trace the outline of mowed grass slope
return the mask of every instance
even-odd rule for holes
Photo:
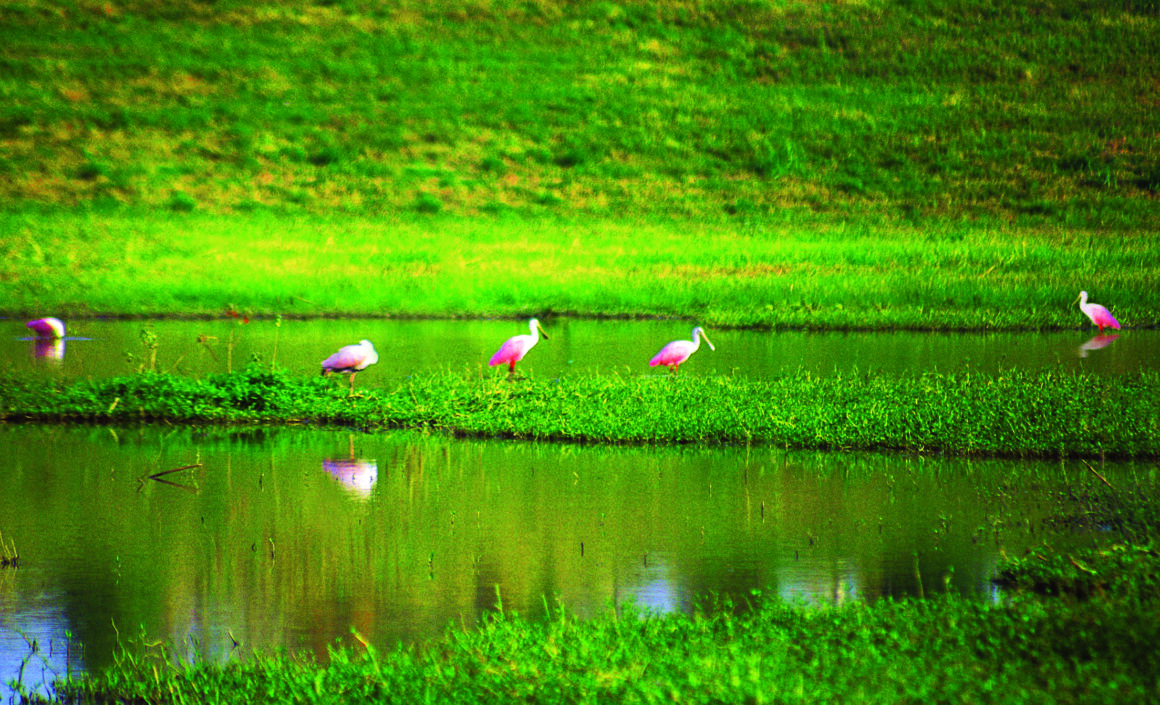
[[[1083,288],[1131,327],[1160,323],[1156,253],[1160,248],[1158,92],[1160,19],[1156,3],[1063,2],[1027,7],[980,1],[833,4],[672,0],[658,3],[277,1],[250,2],[0,2],[0,315],[219,314],[229,307],[257,314],[516,316],[550,313],[687,317],[709,324],[841,328],[1059,328],[1086,324],[1071,302]]]
[[[369,213],[395,212],[625,214],[794,218],[817,213],[847,216],[989,218],[1120,228],[1157,223],[1154,202],[1160,183],[1156,78],[1160,73],[1160,19],[1156,3],[1071,0],[1029,6],[981,0],[841,3],[669,0],[661,2],[583,3],[552,1],[405,2],[266,0],[259,2],[5,2],[0,37],[0,131],[5,157],[0,199],[9,206],[127,204],[225,213],[258,208]]]

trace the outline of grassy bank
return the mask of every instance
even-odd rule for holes
[[[87,702],[347,702],[351,701],[584,703],[589,702],[982,702],[1031,703],[1144,701],[1155,695],[1160,662],[1154,645],[1160,637],[1160,613],[1156,577],[1160,569],[1160,554],[1150,548],[1115,546],[1045,561],[1037,555],[1010,565],[1001,576],[1013,593],[1001,603],[985,604],[952,596],[827,608],[802,608],[759,596],[746,609],[719,603],[690,615],[673,614],[642,619],[633,612],[612,613],[584,622],[560,613],[532,617],[497,613],[477,629],[455,630],[422,648],[332,652],[329,663],[321,664],[284,654],[251,656],[221,665],[185,662],[155,650],[152,656],[127,653],[117,666],[95,677],[60,684],[61,701],[79,698]]]
[[[1160,71],[1160,15],[1154,2],[1107,3],[1067,0],[1027,7],[977,0],[846,3],[755,3],[744,0],[595,3],[523,0],[406,2],[269,0],[77,2],[0,1],[1,134],[5,151],[0,203],[20,207],[142,208],[222,214],[267,209],[291,212],[616,215],[795,219],[817,213],[840,217],[974,219],[1124,230],[1155,229],[1160,169],[1154,78]]]
[[[924,227],[818,223],[772,226],[664,222],[423,219],[394,220],[303,216],[110,215],[72,214],[0,216],[0,314],[75,316],[114,314],[161,315],[223,315],[228,308],[269,315],[522,316],[556,314],[693,317],[705,325],[879,329],[1059,329],[1090,325],[1074,302],[1080,289],[1086,289],[1129,327],[1159,325],[1160,231],[1118,236],[1058,229],[1019,229],[943,223]]]
[[[1116,380],[1058,372],[932,373],[894,378],[857,374],[819,379],[803,373],[762,382],[735,377],[643,377],[597,376],[511,382],[451,373],[416,375],[401,385],[367,392],[367,397],[347,399],[342,384],[319,378],[302,379],[252,366],[248,370],[196,380],[162,373],[66,383],[11,377],[0,383],[0,418],[12,421],[123,423],[155,421],[178,423],[294,423],[347,425],[366,429],[413,428],[476,436],[615,443],[759,443],[818,449],[874,450],[1008,456],[1131,458],[1160,455],[1160,377],[1148,372]]]

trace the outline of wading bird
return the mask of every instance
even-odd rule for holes
[[[678,371],[678,366],[686,361],[698,348],[702,338],[712,351],[716,349],[706,336],[704,331],[700,326],[693,328],[691,340],[679,340],[668,343],[648,362],[652,368],[661,365],[668,366],[674,373]]]
[[[549,337],[540,325],[538,319],[532,318],[529,322],[530,334],[514,336],[505,341],[494,355],[490,358],[489,365],[494,366],[505,364],[509,364],[509,378],[514,375],[516,362],[520,361],[538,342],[541,333],[546,341]]]
[[[38,338],[46,338],[59,339],[65,337],[65,327],[62,321],[56,318],[47,317],[30,321],[25,325],[34,331]]]
[[[1101,335],[1105,327],[1120,329],[1120,324],[1104,306],[1096,303],[1088,303],[1087,299],[1088,295],[1086,291],[1081,291],[1077,298],[1080,308],[1099,329]]]
[[[329,373],[344,374],[349,374],[350,388],[350,397],[355,396],[354,389],[355,377],[357,373],[378,362],[378,355],[372,343],[364,339],[359,344],[344,346],[321,363],[323,377]]]

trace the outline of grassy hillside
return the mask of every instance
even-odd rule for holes
[[[1160,6],[1157,2],[1078,0],[1026,4],[971,0],[826,3],[680,0],[578,3],[549,0],[322,1],[2,0],[0,4],[0,204],[7,208],[133,206],[228,213],[254,209],[357,213],[500,213],[798,220],[817,216],[879,221],[933,217],[1123,229],[1156,228],[1160,185]]]
[[[1083,288],[1131,327],[1160,324],[1156,252],[1160,250],[1160,3],[1069,0],[1028,5],[981,0],[839,3],[677,0],[643,2],[333,0],[101,1],[0,0],[0,315],[213,314],[232,308],[267,314],[495,316],[565,313],[695,317],[706,324],[848,328],[1048,328],[1086,325],[1072,301]]]

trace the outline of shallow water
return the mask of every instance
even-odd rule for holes
[[[251,361],[273,362],[296,374],[317,374],[321,361],[341,346],[370,338],[380,354],[380,363],[360,375],[358,383],[372,387],[393,382],[414,373],[441,370],[479,370],[484,374],[503,374],[503,369],[488,370],[486,362],[506,338],[528,332],[526,320],[282,320],[255,320],[243,325],[234,320],[176,321],[83,320],[69,323],[69,339],[57,345],[29,340],[22,320],[0,321],[0,332],[0,369],[73,377],[98,377],[129,373],[151,363],[142,335],[151,336],[156,345],[155,369],[197,376],[239,368]],[[736,373],[752,377],[773,377],[801,369],[820,376],[855,369],[895,374],[902,372],[1055,368],[1113,375],[1160,369],[1160,330],[1133,330],[1099,337],[1094,331],[969,333],[752,331],[708,329],[715,351],[703,345],[681,369],[693,374]],[[572,373],[663,374],[666,370],[649,368],[646,362],[668,341],[689,336],[692,326],[674,321],[606,321],[550,319],[543,321],[548,335],[518,366],[527,374],[551,378]]]
[[[167,639],[216,659],[239,649],[303,648],[321,655],[336,641],[350,643],[352,628],[382,648],[432,637],[451,625],[472,625],[502,597],[504,608],[535,616],[543,613],[545,601],[586,617],[628,600],[658,610],[685,610],[715,594],[743,600],[754,590],[818,604],[953,590],[985,600],[997,598],[990,581],[1003,552],[1013,555],[1047,540],[1057,547],[1099,542],[1102,532],[1050,531],[1042,521],[1063,488],[1097,482],[1084,465],[794,452],[765,448],[618,448],[457,440],[407,433],[374,434],[292,429],[92,428],[0,425],[4,502],[0,503],[0,533],[20,551],[20,567],[0,570],[0,683],[20,676],[26,688],[41,688],[57,673],[109,664],[118,637]],[[1113,484],[1146,470],[1126,464],[1101,470]]]

